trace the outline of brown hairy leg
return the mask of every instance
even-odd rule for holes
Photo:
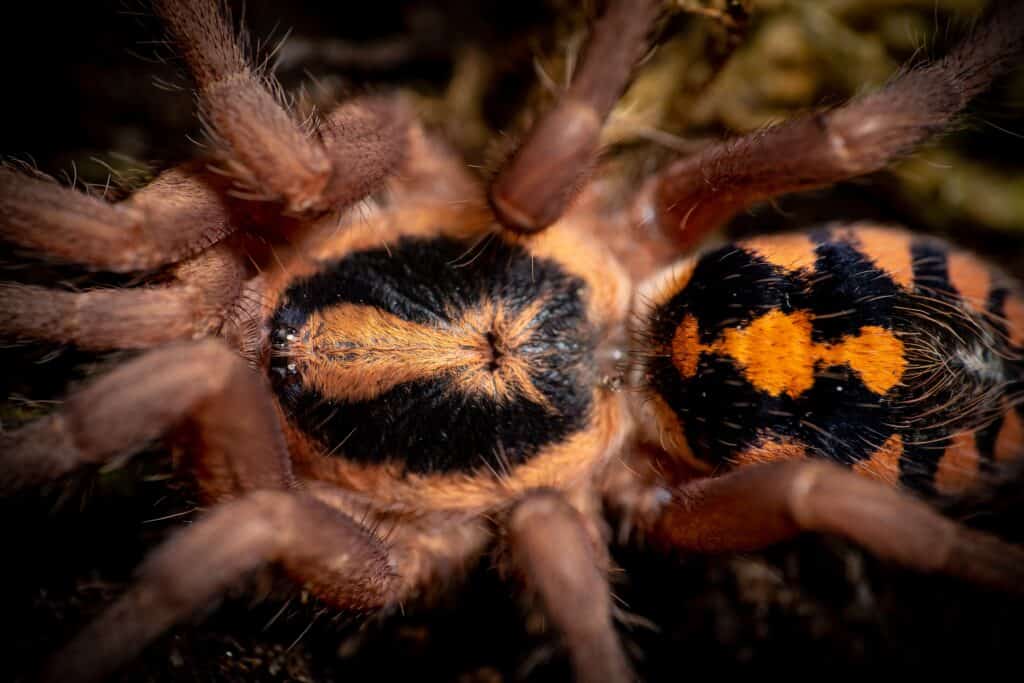
[[[597,159],[599,137],[603,124],[628,82],[634,66],[646,50],[648,33],[662,6],[661,0],[610,0],[607,10],[594,27],[579,68],[566,92],[562,95],[555,107],[536,122],[515,154],[496,177],[490,189],[489,197],[496,216],[507,228],[520,232],[533,232],[542,230],[559,218],[582,185]]]
[[[401,98],[390,96],[362,96],[343,103],[331,111],[320,124],[318,130],[334,168],[322,198],[324,204],[339,208],[361,199],[377,189],[407,161],[412,113]]]
[[[589,683],[601,681],[624,683],[634,679],[612,622],[611,595],[607,579],[600,567],[601,559],[581,515],[556,491],[539,490],[530,493],[513,508],[508,520],[508,543],[513,562],[525,577],[528,587],[538,594],[545,612],[563,636],[571,658],[576,680]]]
[[[712,146],[697,155],[674,162],[649,183],[639,202],[650,205],[656,220],[664,230],[688,247],[753,203],[791,192],[825,186],[842,180],[877,171],[951,125],[970,100],[988,88],[994,79],[1011,68],[1024,48],[1024,4],[1014,0],[997,0],[992,11],[944,58],[924,66],[905,69],[881,90],[855,99],[838,108],[805,116]]]
[[[294,486],[290,463],[268,386],[219,340],[172,344],[147,353],[124,364],[72,394],[58,411],[17,429],[0,433],[0,491],[11,491],[49,480],[87,464],[100,464],[136,452],[148,442],[180,426],[188,426],[197,442],[196,476],[207,498],[218,499],[254,489],[286,489]]]
[[[238,228],[241,221],[238,207],[231,204],[224,195],[225,181],[207,172],[199,163],[190,163],[167,171],[123,202],[113,204],[62,186],[49,179],[32,176],[0,165],[0,238],[49,257],[99,270],[119,272],[151,269],[192,256],[220,240]]]
[[[402,161],[404,142],[397,109],[373,98],[337,109],[328,119],[318,136],[309,134],[283,106],[273,81],[250,66],[243,48],[217,0],[156,0],[154,5],[177,44],[196,83],[200,114],[216,141],[223,144],[230,156],[229,169],[255,199],[282,200],[290,213],[320,212],[339,207],[363,196],[367,187],[383,179]]]
[[[174,268],[178,282],[164,286],[127,289],[97,289],[80,292],[71,292],[13,283],[0,283],[0,337],[18,340],[31,339],[73,344],[83,349],[96,350],[148,348],[171,341],[189,339],[218,332],[231,306],[240,294],[246,271],[237,252],[221,243]]]
[[[727,475],[696,480],[676,490],[670,501],[653,514],[637,515],[637,526],[655,545],[699,552],[740,552],[760,549],[807,531],[837,535],[853,541],[879,557],[922,572],[946,574],[1006,592],[1024,592],[1024,549],[955,523],[908,494],[830,463],[789,461],[744,467]]]
[[[18,340],[34,339],[73,344],[83,349],[100,350],[119,348],[147,348],[172,340],[191,338],[195,327],[192,298],[185,286],[130,289],[99,289],[82,292],[70,292],[10,283],[0,283],[0,336]]]
[[[273,562],[279,562],[292,577],[309,585],[315,594],[341,608],[358,611],[381,608],[396,599],[397,578],[391,568],[385,544],[347,516],[298,491],[256,491],[217,506],[152,552],[140,567],[137,582],[50,660],[42,680],[84,682],[101,680],[138,654],[155,637],[208,603],[251,571]]]

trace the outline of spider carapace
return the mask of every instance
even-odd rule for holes
[[[48,662],[44,677],[60,681],[101,679],[135,657],[147,644],[258,568],[271,564],[339,610],[383,612],[444,586],[488,553],[530,588],[568,652],[578,680],[626,682],[634,675],[614,627],[605,514],[618,526],[623,543],[636,534],[663,551],[724,552],[758,549],[807,531],[841,535],[889,561],[1011,592],[1024,590],[1024,549],[949,520],[924,500],[984,486],[1024,452],[1022,361],[1024,306],[1019,286],[992,266],[942,241],[872,224],[829,225],[810,232],[745,239],[679,262],[685,248],[755,202],[877,171],[947,126],[1024,52],[1024,2],[999,2],[944,58],[903,70],[878,92],[680,157],[637,186],[605,176],[598,165],[600,132],[664,9],[661,0],[609,0],[570,82],[553,108],[539,117],[487,188],[399,96],[358,97],[300,125],[269,76],[252,67],[220,3],[213,0],[157,0],[154,5],[192,73],[212,157],[175,167],[117,205],[74,191],[19,168],[0,167],[0,239],[45,256],[97,270],[152,273],[143,286],[70,292],[34,284],[0,283],[0,329],[6,337],[72,343],[89,350],[140,349],[144,352],[77,389],[51,414],[0,434],[0,489],[15,490],[139,451],[160,435],[181,440],[209,509],[148,555],[135,583]]]
[[[422,227],[363,225],[333,237],[272,277],[262,298],[272,340],[268,369],[289,421],[293,452],[312,452],[311,467],[323,466],[319,453],[330,452],[332,476],[343,476],[350,486],[390,503],[416,508],[486,508],[537,486],[557,486],[591,476],[610,448],[622,441],[628,424],[624,397],[611,390],[630,297],[629,279],[610,253],[588,244],[581,232],[562,225],[541,235],[514,239],[458,221],[458,227],[431,224],[429,214]]]

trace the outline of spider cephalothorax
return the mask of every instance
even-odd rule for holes
[[[211,509],[149,556],[135,585],[73,640],[45,671],[52,680],[99,679],[255,568],[274,563],[328,604],[349,611],[381,611],[432,592],[488,552],[526,581],[565,640],[578,679],[627,681],[632,667],[613,629],[603,510],[668,549],[720,552],[760,548],[808,530],[842,535],[888,560],[1010,591],[1024,586],[1024,550],[946,519],[914,495],[961,494],[1021,454],[1023,304],[1019,286],[980,259],[937,241],[873,225],[832,225],[807,234],[746,239],[677,263],[682,248],[755,201],[873,171],[943,128],[1023,50],[1024,5],[1003,1],[944,59],[904,72],[879,92],[676,160],[622,199],[592,181],[602,125],[645,47],[663,4],[656,0],[610,0],[559,103],[537,121],[485,192],[476,176],[394,96],[357,97],[302,126],[279,101],[271,81],[252,67],[217,1],[155,2],[195,81],[198,105],[213,144],[212,158],[171,169],[122,203],[109,204],[22,171],[0,168],[0,238],[54,258],[114,272],[158,271],[143,287],[66,292],[22,284],[0,284],[0,318],[5,336],[75,343],[87,349],[149,349],[73,393],[59,410],[0,436],[0,487],[16,489],[137,451],[156,436],[179,436]]]
[[[381,226],[370,222],[308,254],[310,275],[290,268],[263,293],[273,340],[269,367],[275,388],[298,431],[337,458],[334,466],[381,492],[376,476],[386,477],[403,492],[392,504],[424,506],[432,498],[447,499],[446,506],[485,507],[509,492],[545,483],[553,472],[587,471],[623,433],[625,405],[601,380],[615,369],[598,362],[625,318],[630,294],[625,274],[607,253],[589,247],[571,226],[560,228],[541,239],[514,240],[492,232],[490,226],[435,227]],[[570,252],[560,247],[577,240],[581,243]]]
[[[275,350],[275,371],[284,365],[286,371],[280,382],[290,413],[297,416],[305,430],[328,444],[343,443],[345,457],[375,461],[393,461],[413,472],[511,468],[533,458],[548,445],[562,441],[584,428],[593,407],[593,358],[598,335],[586,315],[583,282],[549,259],[532,257],[525,249],[499,242],[484,246],[478,258],[471,257],[472,243],[439,237],[432,239],[401,238],[391,246],[349,254],[322,271],[289,287],[274,318],[274,330],[286,330],[284,340]],[[457,266],[462,256],[473,260]]]

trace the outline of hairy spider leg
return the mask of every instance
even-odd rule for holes
[[[748,466],[722,476],[701,479],[673,488],[670,501],[633,519],[639,532],[661,548],[706,553],[755,551],[806,532],[834,534],[858,544],[879,557],[920,572],[944,574],[1010,593],[1024,592],[1024,550],[985,533],[972,530],[945,517],[910,494],[827,462],[783,461]]]
[[[159,0],[154,5],[178,46],[196,83],[199,112],[215,141],[222,144],[229,157],[228,169],[247,189],[251,197],[283,202],[288,212],[295,214],[318,213],[338,208],[365,195],[366,189],[392,172],[401,161],[405,144],[395,120],[402,117],[384,100],[370,100],[337,108],[320,130],[307,131],[284,106],[279,86],[266,74],[258,72],[249,63],[243,47],[219,3],[209,0]]]
[[[536,592],[546,613],[564,638],[571,660],[576,680],[585,683],[609,682],[626,683],[634,678],[612,621],[611,590],[603,567],[608,561],[591,536],[580,513],[558,491],[539,489],[527,493],[513,507],[508,520],[507,542],[514,563],[525,577],[527,586]]]
[[[254,489],[288,489],[294,485],[289,459],[269,390],[262,379],[220,341],[206,340],[168,345],[129,361],[70,395],[60,409],[25,426],[0,433],[0,490],[13,491],[52,479],[86,464],[103,464],[116,457],[131,454],[176,427],[188,426],[198,442],[197,477],[206,497],[214,501]]]
[[[489,191],[490,202],[498,219],[510,230],[527,233],[542,230],[558,219],[583,185],[597,160],[599,137],[603,124],[630,79],[634,66],[647,49],[649,31],[663,4],[660,0],[611,0],[605,13],[594,27],[579,68],[571,83],[554,108],[542,116],[528,132],[522,144],[497,175]]]
[[[299,491],[262,491],[249,492],[213,508],[192,525],[178,532],[149,555],[140,568],[135,584],[50,660],[41,678],[45,681],[74,681],[80,683],[103,680],[168,628],[198,610],[249,573],[272,562],[279,562],[292,577],[310,586],[320,598],[352,611],[377,610],[392,600],[396,581],[385,545],[378,538],[345,515]]]
[[[774,126],[712,145],[699,154],[676,161],[649,182],[637,201],[652,208],[641,215],[654,215],[662,230],[675,236],[682,247],[691,246],[739,212],[757,202],[788,193],[819,187],[880,170],[951,126],[970,101],[1015,64],[1015,59],[1024,49],[1024,4],[1013,0],[998,0],[989,14],[944,58],[922,66],[904,68],[890,83],[878,91],[854,99],[834,109],[797,117]]]
[[[49,661],[42,679],[52,681],[96,681],[104,678],[139,653],[153,639],[200,608],[253,570],[276,563],[320,598],[340,608],[357,612],[378,610],[398,601],[450,558],[438,549],[424,556],[398,539],[386,544],[375,533],[336,508],[337,488],[295,480],[270,392],[265,382],[219,340],[170,344],[124,364],[70,396],[61,409],[22,428],[0,434],[0,491],[11,492],[49,480],[87,464],[101,464],[138,451],[151,440],[173,431],[192,440],[192,468],[205,499],[216,504],[196,522],[151,552],[141,567],[136,583]],[[476,533],[467,533],[466,545],[444,545],[461,558],[479,546]]]
[[[191,339],[220,332],[242,290],[247,269],[239,253],[225,244],[218,244],[173,268],[174,282],[164,285],[123,289],[103,288],[74,292],[14,283],[0,283],[0,336],[16,340],[42,340],[58,343],[69,343],[86,350],[143,349],[174,341]]]
[[[114,204],[62,186],[48,178],[34,177],[8,166],[0,166],[0,239],[60,261],[78,264],[94,270],[121,272],[153,269],[195,255],[238,229],[242,221],[239,207],[232,204],[224,193],[226,181],[206,171],[202,163],[192,162],[164,172],[148,185],[120,203]]]

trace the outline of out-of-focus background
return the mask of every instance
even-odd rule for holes
[[[622,632],[644,680],[676,680],[713,665],[724,671],[806,668],[821,671],[901,665],[920,668],[1019,662],[1024,602],[893,569],[836,540],[808,539],[761,554],[723,558],[674,558],[618,547],[615,586],[622,611]],[[811,107],[834,104],[883,82],[905,61],[943,52],[985,5],[981,0],[680,0],[658,30],[658,44],[607,125],[604,170],[626,192],[666,160],[698,149],[709,140],[758,128]],[[484,175],[565,81],[599,2],[438,0],[355,3],[250,1],[230,4],[249,29],[254,49],[276,62],[276,73],[301,110],[325,107],[349,94],[400,89],[412,95],[422,118]],[[439,604],[365,622],[340,616],[269,574],[257,577],[206,615],[167,634],[123,674],[124,681],[324,681],[395,677],[463,681],[564,680],[569,670],[538,614],[484,565],[464,585],[441,596]],[[6,9],[0,32],[0,62],[6,66],[0,155],[25,160],[75,185],[118,197],[161,170],[203,151],[187,81],[144,2],[101,0],[88,3],[21,3]],[[176,475],[173,455],[156,449],[108,472],[84,474],[0,503],[0,537],[4,538],[0,601],[0,678],[27,671],[120,592],[147,548],[196,514],[189,478]],[[949,237],[976,249],[1024,277],[1024,78],[1021,68],[980,99],[953,133],[883,173],[758,207],[732,223],[731,233],[773,231],[835,220],[875,219]],[[121,358],[50,346],[14,345],[0,349],[0,422],[5,430],[46,412],[70,387]],[[953,505],[951,515],[1024,541],[1024,476],[983,498]],[[51,267],[0,246],[0,279],[57,283],[69,287],[132,282]]]

